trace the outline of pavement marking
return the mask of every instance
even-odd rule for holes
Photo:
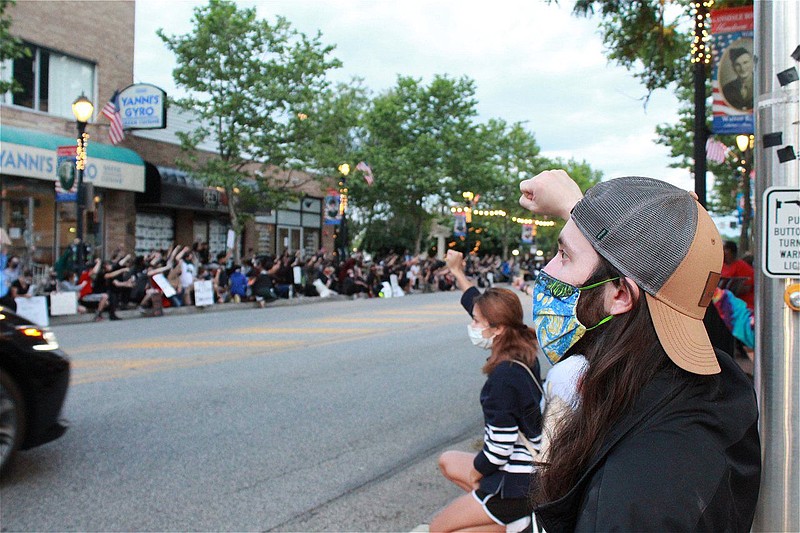
[[[117,368],[134,369],[163,364],[176,360],[176,358],[155,358],[153,359],[130,359],[120,360],[114,359],[92,360],[76,360],[72,361],[71,368],[75,370],[98,368],[106,369],[110,367]]]
[[[102,382],[117,379],[172,370],[205,366],[244,359],[264,354],[260,351],[223,354],[169,358],[129,360],[118,361],[114,360],[106,360],[106,367],[95,365],[96,371],[73,373],[70,382],[70,386],[82,384]],[[298,346],[299,342],[285,342],[283,348]],[[79,365],[72,365],[79,369]]]
[[[74,349],[70,349],[69,354],[76,354],[96,352],[118,351],[148,349],[177,349],[215,347],[279,347],[294,341],[284,341],[266,340],[262,341],[254,340],[249,341],[245,340],[222,340],[218,341],[210,340],[206,341],[192,340],[175,340],[172,336],[169,340],[149,339],[145,341],[101,344],[97,345],[88,345],[81,348]]]
[[[116,349],[125,350],[137,349],[168,348],[177,349],[215,347],[280,347],[292,343],[292,341],[270,341],[230,340],[184,341],[167,341],[151,340],[131,343],[115,344]]]
[[[280,334],[346,334],[372,332],[373,328],[347,328],[335,327],[325,328],[303,327],[292,328],[284,327],[255,327],[253,328],[246,328],[232,331],[229,333],[238,334],[267,334],[271,333]]]
[[[462,310],[451,311],[430,309],[418,310],[387,310],[374,313],[377,315],[416,315],[439,316],[447,316],[464,315],[464,311]]]
[[[387,329],[376,326],[383,324],[413,324],[426,323],[431,326],[452,322],[452,318],[464,315],[463,311],[450,305],[430,305],[415,309],[394,309],[378,311],[368,316],[331,317],[314,321],[318,324],[359,324],[367,327],[332,326],[328,327],[311,327],[304,325],[297,327],[254,327],[235,330],[208,330],[188,335],[171,335],[167,337],[145,339],[140,341],[96,344],[70,350],[71,354],[160,349],[252,348],[231,353],[202,355],[192,354],[180,357],[124,359],[82,360],[73,359],[72,385],[102,382],[154,373],[209,365],[255,357],[274,355],[301,347],[317,347],[354,341],[387,334]],[[271,335],[309,335],[303,340],[270,340],[250,339],[198,340],[198,336]],[[263,348],[271,348],[267,354]],[[302,320],[294,322],[303,324]]]
[[[371,323],[376,324],[399,323],[406,323],[427,322],[431,321],[427,317],[413,318],[414,317],[398,318],[387,317],[385,318],[359,317],[331,317],[320,321],[324,323]]]

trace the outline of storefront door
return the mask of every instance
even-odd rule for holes
[[[287,249],[291,254],[301,249],[302,243],[302,228],[294,227],[285,227],[279,226],[278,229],[277,250],[276,249],[277,255],[281,255]]]

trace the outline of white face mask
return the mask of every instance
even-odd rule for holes
[[[470,323],[467,327],[469,337],[472,343],[476,346],[483,349],[491,349],[494,337],[488,337],[490,338],[483,337],[483,331],[487,328],[475,328]]]

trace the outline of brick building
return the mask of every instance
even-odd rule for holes
[[[32,55],[0,65],[2,80],[15,79],[24,90],[0,96],[0,223],[12,236],[12,253],[27,255],[38,263],[52,263],[75,237],[77,216],[76,202],[56,202],[56,147],[75,145],[76,125],[70,104],[83,93],[95,104],[95,115],[86,128],[90,136],[85,182],[93,185],[94,197],[85,213],[84,239],[100,256],[107,256],[119,245],[139,253],[176,242],[189,244],[198,240],[207,241],[212,252],[224,250],[229,221],[225,195],[175,167],[181,151],[174,131],[189,127],[186,118],[167,110],[167,129],[130,131],[116,147],[109,142],[109,124],[99,111],[115,92],[133,84],[135,2],[123,0],[99,1],[22,1],[9,8],[11,34],[25,42]],[[279,210],[254,213],[241,235],[240,248],[245,253],[273,254],[302,248],[313,252],[322,245],[332,250],[332,236],[322,228],[323,192],[315,182],[300,189],[302,199]]]

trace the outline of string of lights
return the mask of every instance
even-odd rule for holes
[[[693,39],[691,45],[691,63],[699,63],[710,64],[712,57],[709,47],[711,21],[710,10],[714,3],[714,0],[696,1],[690,3],[691,10],[690,12],[695,21],[695,30]]]
[[[475,216],[494,217],[508,217],[508,214],[503,210],[472,210],[466,207],[451,207],[451,213],[460,214],[470,212]],[[555,221],[538,220],[529,218],[511,217],[512,222],[515,222],[521,224],[531,224],[542,227],[551,227],[555,225]]]

